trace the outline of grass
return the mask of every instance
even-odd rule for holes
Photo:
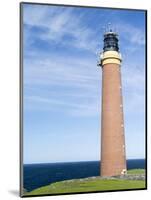
[[[30,192],[25,193],[24,196],[33,195],[53,194],[57,194],[82,192],[87,192],[102,191],[117,190],[136,189],[140,189],[145,188],[145,181],[141,180],[132,180],[112,179],[100,179],[94,178],[96,179],[76,179],[64,181],[57,182],[49,185],[47,186],[41,187]],[[136,175],[137,174],[144,174],[145,172],[145,170],[140,169],[136,169],[134,170],[130,170],[129,169],[128,174]]]
[[[131,169],[133,170],[128,170],[128,172],[127,173],[131,175],[136,175],[145,174],[145,170],[143,169]]]

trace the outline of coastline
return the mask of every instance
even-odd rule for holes
[[[146,176],[145,169],[135,169],[127,171],[129,172],[125,175],[113,177],[103,177],[97,176],[84,178],[76,179],[72,179],[58,182],[50,184],[46,186],[41,187],[29,192],[25,191],[24,195],[22,196],[33,196],[45,194],[64,194],[78,192],[84,193],[85,192],[105,191],[124,190],[145,189],[146,187]]]

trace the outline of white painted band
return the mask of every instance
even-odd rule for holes
[[[112,64],[116,64],[120,65],[122,60],[121,55],[119,52],[115,51],[107,51],[103,53],[101,57],[101,60],[102,66],[106,64],[110,64],[111,63]]]

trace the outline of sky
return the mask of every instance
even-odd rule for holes
[[[23,129],[24,148],[23,163],[30,163],[68,162],[79,161],[87,161],[100,160],[101,124],[101,91],[102,69],[97,66],[98,54],[102,52],[103,44],[103,33],[107,28],[107,24],[111,23],[113,28],[118,32],[120,51],[123,59],[121,68],[124,115],[126,150],[126,155],[127,159],[140,158],[145,158],[145,13],[141,11],[92,8],[54,6],[30,4],[23,4],[23,98],[23,108],[24,112]]]

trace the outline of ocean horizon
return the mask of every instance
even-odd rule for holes
[[[85,161],[63,161],[59,162],[61,161],[46,162],[42,162],[28,163],[23,163],[23,165],[29,165],[44,164],[55,164],[59,163],[57,164],[61,163],[59,164],[64,163],[72,163],[87,162],[102,162],[98,160],[87,160]],[[131,158],[127,159],[127,161],[130,160],[145,160],[145,158]]]
[[[25,164],[23,165],[23,169],[24,189],[28,191],[31,191],[37,188],[56,182],[65,180],[83,178],[95,176],[99,176],[100,172],[100,161],[76,161],[72,162],[63,162],[43,163],[37,163]],[[144,159],[128,159],[127,162],[127,169],[133,169],[137,168],[144,169],[146,168],[146,160]]]

